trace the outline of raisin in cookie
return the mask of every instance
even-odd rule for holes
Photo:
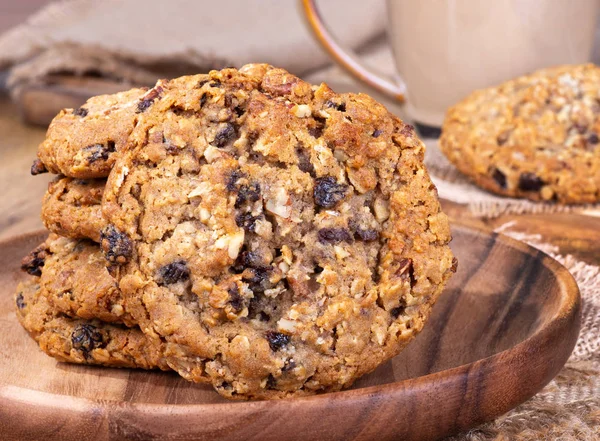
[[[137,328],[129,328],[96,320],[75,319],[67,316],[52,307],[38,277],[33,277],[18,286],[15,299],[18,320],[37,343],[42,351],[61,361],[74,363],[102,365],[110,367],[118,367],[152,369],[157,368],[169,370],[164,358],[165,346],[160,340],[150,340]]]
[[[509,81],[497,87],[476,91],[448,111],[443,125],[440,148],[455,166],[482,188],[502,195],[563,203],[592,203],[600,200],[600,67],[589,64],[576,66],[561,66],[544,70]]]
[[[145,333],[165,338],[169,349],[166,363],[190,381],[209,381],[221,395],[231,398],[277,398],[340,390],[400,352],[421,329],[455,265],[449,246],[450,232],[446,216],[441,212],[436,190],[423,166],[424,146],[409,127],[365,94],[336,94],[324,84],[314,87],[283,70],[264,65],[248,65],[239,70],[229,69],[162,82],[151,107],[140,114],[126,151],[119,155],[105,187],[103,210],[109,224],[102,234],[101,245],[124,294],[126,307]]]
[[[46,171],[63,174],[70,177],[88,179],[108,176],[115,158],[115,153],[124,147],[129,135],[135,124],[138,113],[144,107],[144,103],[152,100],[152,93],[149,97],[147,89],[132,89],[132,90],[111,95],[103,95],[90,98],[83,106],[77,109],[64,109],[51,122],[45,139],[38,149],[38,158],[32,166],[32,175]]]
[[[124,309],[123,297],[114,278],[109,274],[104,257],[98,245],[87,240],[75,240],[51,234],[45,242],[39,246],[22,260],[22,269],[31,275],[39,277],[38,282],[50,306],[58,312],[67,316],[86,319],[97,319],[107,322],[121,323],[131,326],[136,325],[132,318]]]
[[[92,179],[86,180],[62,177],[58,177],[54,181],[50,182],[42,203],[42,220],[47,229],[60,235],[73,238],[90,238],[98,243],[100,239],[100,233],[106,226],[101,209],[101,204],[105,183],[104,179]]]

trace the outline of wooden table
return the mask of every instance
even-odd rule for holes
[[[0,240],[9,236],[36,230],[43,227],[39,217],[41,200],[51,175],[46,174],[31,177],[29,170],[38,145],[44,139],[45,129],[28,126],[21,123],[16,108],[6,96],[0,96],[0,186],[4,189],[0,204]],[[600,218],[573,214],[506,215],[490,220],[474,219],[463,206],[447,201],[443,201],[445,211],[453,219],[471,225],[492,229],[511,221],[516,222],[511,229],[530,234],[540,234],[545,241],[557,245],[563,254],[571,254],[589,263],[600,265]]]
[[[0,200],[0,239],[17,234],[32,231],[43,227],[40,218],[40,207],[42,197],[47,187],[47,183],[52,177],[48,174],[39,175],[34,177],[30,175],[30,167],[36,153],[38,144],[43,140],[46,131],[41,128],[29,127],[22,124],[15,107],[6,96],[0,96],[0,186],[3,190]]]
[[[492,219],[483,220],[472,217],[463,206],[449,201],[441,200],[444,210],[452,220],[482,228],[495,229],[509,222],[513,222],[509,230],[529,234],[540,234],[542,242],[553,244],[559,248],[559,253],[563,255],[570,254],[581,260],[593,265],[600,265],[600,217],[596,217],[578,214],[559,213],[551,214],[535,214],[505,215]]]

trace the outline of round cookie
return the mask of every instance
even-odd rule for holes
[[[600,201],[600,68],[591,64],[572,66],[561,66],[542,70],[507,82],[497,87],[476,91],[448,110],[442,129],[440,148],[455,166],[482,188],[502,195],[526,198],[537,201],[556,201],[562,203],[591,203]]]
[[[75,240],[51,234],[46,241],[39,246],[22,260],[22,269],[31,275],[39,277],[37,281],[49,304],[56,311],[71,317],[81,318],[90,320],[97,319],[107,322],[122,323],[132,327],[136,324],[130,315],[123,309],[124,300],[116,281],[108,272],[105,259],[98,245],[86,240]]]
[[[129,328],[96,320],[87,320],[70,318],[54,308],[48,301],[47,294],[41,286],[38,277],[33,277],[18,285],[15,300],[18,320],[37,343],[42,351],[60,361],[83,364],[101,365],[111,367],[117,367],[151,369],[158,368],[164,370],[169,370],[164,358],[165,346],[160,340],[149,340],[138,328]]]
[[[105,179],[91,179],[87,180],[59,177],[49,183],[48,189],[42,201],[42,220],[47,229],[62,236],[73,238],[89,238],[97,242],[100,242],[100,232],[106,227],[106,223],[102,215],[101,204],[105,183]]]
[[[119,156],[107,182],[102,209],[109,223],[102,236],[101,245],[124,294],[126,307],[146,334],[164,337],[169,348],[167,364],[192,381],[210,381],[219,393],[230,398],[278,398],[339,390],[400,352],[423,327],[433,305],[456,264],[449,249],[450,233],[447,217],[440,211],[437,193],[423,165],[424,147],[413,130],[365,94],[336,94],[325,85],[313,86],[282,70],[263,65],[248,65],[239,70],[229,69],[162,82],[156,100],[139,118],[126,152]]]
[[[149,96],[146,88],[140,88],[109,95],[91,97],[84,105],[77,109],[64,109],[55,117],[49,126],[45,139],[38,149],[38,158],[32,166],[32,174],[38,174],[46,171],[71,177],[85,179],[107,177],[114,162],[115,157],[114,153],[121,150],[126,144],[128,137],[136,122],[137,116],[153,98],[152,92]]]

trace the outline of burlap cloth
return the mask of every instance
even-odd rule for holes
[[[518,240],[522,240],[552,256],[566,267],[577,281],[583,301],[582,329],[575,348],[568,362],[556,378],[533,398],[497,420],[450,439],[455,440],[570,440],[595,441],[600,440],[600,267],[587,264],[570,255],[560,255],[558,247],[543,242],[540,235],[526,235],[510,230],[514,222],[508,222],[495,230]],[[560,211],[576,211],[594,214],[598,212],[598,206],[568,208],[497,197],[487,194],[473,185],[448,164],[435,145],[436,141],[428,141],[427,164],[441,197],[466,204],[474,215],[485,217],[493,217],[503,213],[550,213]]]
[[[102,2],[79,0],[53,3],[26,22],[0,37],[0,68],[9,68],[9,85],[15,94],[24,83],[43,83],[46,75],[59,71],[82,75],[89,71],[130,84],[151,84],[156,77],[169,76],[255,61],[269,62],[286,68],[312,82],[327,81],[337,92],[364,90],[337,67],[327,67],[327,57],[313,41],[303,25],[296,0],[263,0],[259,2],[234,1],[215,3],[198,1],[106,0]],[[572,356],[558,376],[536,396],[497,420],[450,439],[455,440],[600,440],[600,267],[589,265],[571,256],[560,255],[557,247],[544,243],[538,235],[527,236],[512,231],[510,222],[498,230],[542,250],[564,264],[577,280],[583,300],[583,317],[581,334]],[[435,140],[425,140],[428,146],[426,162],[441,197],[465,205],[474,216],[493,217],[507,213],[547,213],[572,211],[600,217],[600,206],[568,207],[497,197],[476,188],[449,164],[437,148]],[[334,31],[347,46],[362,49],[366,62],[386,74],[394,74],[392,58],[381,35],[385,16],[384,0],[370,1],[368,9],[361,0],[330,0],[321,2]],[[394,112],[404,117],[402,108],[375,93]]]
[[[65,0],[51,3],[24,22],[0,36],[0,69],[11,67],[8,83],[14,97],[22,84],[43,84],[48,75],[56,72],[98,76],[122,81],[125,86],[132,84],[151,84],[159,77],[170,77],[259,61],[279,66],[301,75],[330,63],[327,55],[311,37],[300,14],[299,3],[294,0],[230,0],[219,2],[188,0]],[[332,28],[348,47],[359,48],[383,33],[382,24],[385,20],[385,0],[370,0],[368,9],[361,0],[327,0],[321,4]]]

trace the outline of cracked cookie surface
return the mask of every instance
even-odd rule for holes
[[[107,177],[116,157],[115,153],[123,149],[136,122],[139,103],[146,97],[147,90],[139,88],[111,95],[104,95],[92,97],[78,109],[64,109],[55,117],[49,126],[45,139],[38,149],[38,158],[32,167],[32,174],[38,174],[46,171],[71,177],[85,179]]]
[[[497,87],[476,91],[447,111],[439,144],[441,149],[455,166],[482,188],[503,195],[541,201],[556,201],[562,203],[591,203],[600,201],[600,67],[590,65],[562,66],[542,70],[507,82]]]
[[[220,394],[230,398],[274,398],[339,390],[395,355],[420,331],[455,264],[449,247],[450,233],[446,216],[441,212],[436,190],[423,166],[424,147],[411,128],[365,94],[336,94],[325,85],[313,86],[282,70],[263,65],[248,65],[239,70],[231,69],[159,82],[149,93],[154,99],[140,112],[127,149],[119,154],[106,186],[102,210],[109,224],[101,233],[101,245],[125,299],[125,307],[146,334],[167,340],[167,364],[189,380],[210,382]]]
[[[60,361],[82,364],[90,364],[117,367],[169,370],[164,358],[165,345],[161,340],[151,340],[136,327],[132,328],[117,324],[108,323],[95,319],[85,319],[68,316],[48,300],[57,293],[48,291],[39,277],[35,276],[19,284],[15,296],[15,301],[17,316],[21,324],[38,344],[42,351]]]
[[[59,235],[72,238],[90,238],[96,242],[100,242],[100,233],[107,226],[102,214],[101,203],[105,185],[105,179],[78,179],[63,177],[58,177],[50,183],[42,202],[42,209],[41,218],[46,228],[50,231]]]
[[[31,275],[38,277],[38,284],[51,307],[58,312],[73,318],[97,319],[110,323],[121,323],[130,326],[136,325],[131,316],[124,309],[124,300],[116,280],[109,274],[104,256],[98,245],[88,240],[76,240],[59,236],[51,233],[45,241],[22,260],[22,269]]]

